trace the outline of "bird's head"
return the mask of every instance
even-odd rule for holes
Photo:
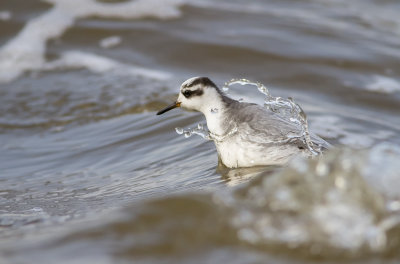
[[[159,115],[164,113],[177,107],[181,107],[187,110],[199,111],[204,113],[211,105],[215,105],[217,101],[220,101],[221,93],[217,86],[207,77],[194,77],[189,79],[182,83],[178,97],[177,101],[157,113]]]

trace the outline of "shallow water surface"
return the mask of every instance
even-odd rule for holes
[[[193,0],[109,1],[75,0],[5,1],[0,7],[0,263],[214,263],[338,263],[399,263],[400,178],[398,161],[400,157],[400,5],[395,1],[290,0],[284,1],[199,1]],[[296,160],[287,167],[228,169],[219,164],[214,144],[198,136],[187,138],[174,132],[176,127],[190,129],[205,121],[201,114],[176,110],[157,117],[156,112],[175,100],[180,84],[191,76],[207,76],[220,86],[233,78],[244,78],[264,83],[273,96],[292,97],[306,111],[310,130],[337,147],[319,159]],[[259,91],[253,87],[237,85],[230,87],[229,95],[263,104]]]

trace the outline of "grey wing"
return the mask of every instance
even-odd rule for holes
[[[239,111],[235,111],[235,116],[233,118],[239,126],[239,128],[245,136],[247,140],[260,144],[273,144],[277,145],[282,144],[292,144],[297,147],[301,148],[305,148],[307,147],[302,138],[302,126],[289,121],[261,106],[256,104],[246,104],[242,103]],[[312,142],[323,148],[328,148],[331,146],[321,138],[313,134],[310,135]]]

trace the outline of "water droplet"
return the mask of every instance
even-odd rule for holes
[[[221,89],[225,92],[228,92],[229,90],[230,89],[226,86],[225,86]]]
[[[218,113],[219,109],[218,111],[218,108],[212,108],[211,111],[211,113],[215,114]]]
[[[204,126],[205,125],[200,123],[194,128],[189,128],[185,129],[180,127],[176,127],[175,130],[178,133],[176,134],[182,135],[186,138],[188,138],[192,136],[193,135],[198,135],[207,140],[211,140],[208,129]]]

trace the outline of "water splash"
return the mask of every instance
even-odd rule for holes
[[[392,246],[393,240],[397,238],[400,224],[400,217],[398,209],[400,208],[398,188],[384,186],[382,181],[389,181],[392,186],[399,186],[393,183],[399,182],[398,164],[383,158],[383,153],[389,154],[398,159],[400,155],[399,148],[384,143],[369,150],[334,149],[329,151],[320,159],[309,159],[299,158],[292,161],[285,169],[274,174],[258,178],[246,187],[239,189],[233,197],[221,197],[220,203],[233,207],[236,215],[231,219],[233,225],[238,228],[239,239],[254,245],[269,245],[273,243],[286,244],[290,250],[303,247],[309,248],[311,254],[337,255],[339,251],[348,256],[362,256],[367,252],[382,253],[397,248]],[[319,250],[314,252],[313,248],[317,243]],[[392,191],[391,197],[387,197],[388,189]],[[382,166],[390,169],[382,171]],[[380,191],[375,186],[380,186]]]
[[[176,127],[175,129],[176,133],[180,135],[184,135],[185,138],[188,138],[192,136],[193,135],[198,135],[207,140],[212,140],[210,133],[210,132],[203,124],[199,123],[196,128],[189,128],[185,129],[180,127]]]
[[[120,262],[145,262],[151,258],[153,263],[174,263],[183,256],[189,256],[182,263],[193,262],[193,252],[200,256],[194,263],[220,263],[219,259],[215,260],[215,251],[222,251],[232,258],[224,262],[234,263],[239,254],[243,263],[266,263],[273,255],[284,256],[282,263],[364,263],[371,258],[376,261],[366,263],[399,263],[400,212],[387,211],[385,204],[388,199],[394,207],[399,202],[385,196],[386,192],[379,192],[364,179],[364,172],[379,171],[381,166],[389,168],[374,177],[387,179],[386,173],[398,172],[399,164],[375,155],[382,151],[389,152],[399,161],[400,147],[386,145],[368,150],[355,150],[339,148],[328,151],[321,159],[297,159],[280,170],[261,172],[253,169],[239,170],[230,170],[231,177],[241,178],[252,174],[256,177],[249,183],[236,188],[203,193],[193,192],[165,196],[153,199],[143,199],[118,211],[106,211],[95,219],[100,219],[96,225],[89,225],[94,221],[68,225],[68,232],[54,232],[54,237],[48,237],[47,228],[30,236],[21,244],[16,238],[0,249],[0,255],[6,251],[10,263],[32,263],[33,257],[36,263],[49,263],[48,255],[61,256],[79,256],[77,263],[83,258],[92,264],[101,257],[105,259],[112,257]],[[5,224],[24,226],[27,221],[43,219],[29,210],[23,212],[23,217],[6,215]],[[260,257],[255,262],[252,254],[249,259],[248,252],[256,252]],[[400,175],[397,173],[396,182],[390,182],[395,187]],[[165,248],[170,249],[170,253],[165,254]],[[205,260],[204,255],[213,257]]]
[[[290,97],[286,99],[280,97],[276,97],[272,96],[266,86],[259,82],[253,82],[249,80],[245,79],[233,79],[230,81],[225,83],[223,89],[224,91],[228,91],[230,86],[235,84],[256,86],[261,93],[265,95],[264,104],[266,108],[279,115],[284,119],[287,120],[296,125],[296,126],[300,132],[298,133],[287,135],[288,140],[298,138],[302,140],[305,144],[312,155],[317,155],[321,153],[321,146],[312,142],[308,128],[308,124],[307,117],[302,108]]]
[[[238,128],[236,126],[233,128],[225,134],[223,135],[218,135],[211,132],[209,132],[209,135],[211,139],[217,142],[222,142],[226,139],[233,135],[234,134],[238,131]]]
[[[234,134],[239,130],[236,126],[225,134],[223,135],[218,135],[213,133],[209,131],[207,127],[202,124],[199,123],[196,128],[189,128],[185,129],[180,127],[176,127],[175,129],[176,133],[180,135],[184,135],[185,138],[189,138],[193,135],[198,135],[207,140],[212,140],[217,142],[221,142],[223,141]]]

